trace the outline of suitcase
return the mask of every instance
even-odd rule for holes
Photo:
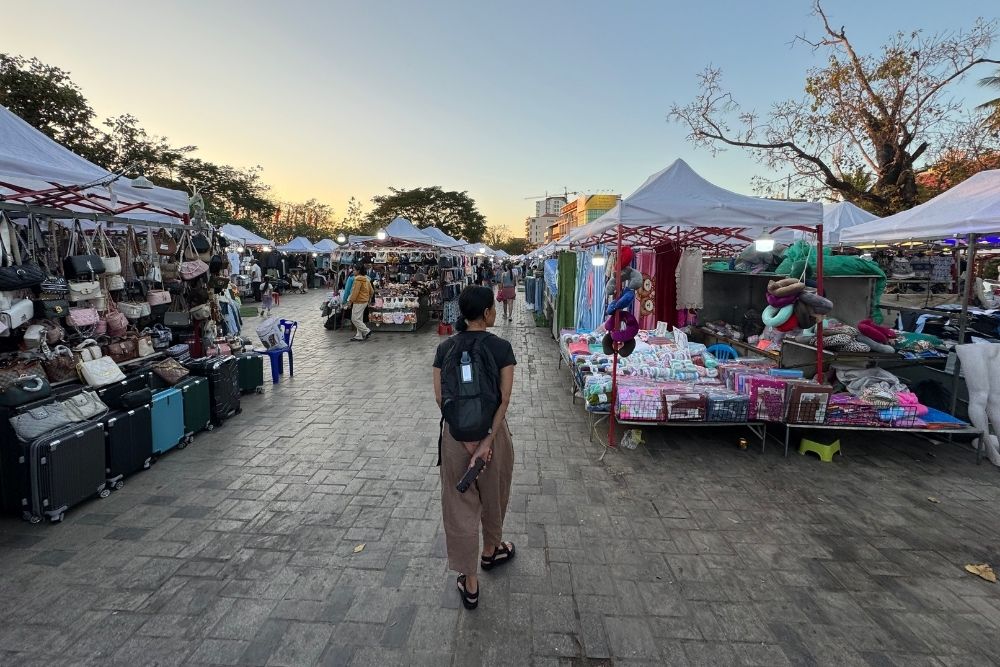
[[[21,505],[23,518],[36,524],[46,517],[52,522],[62,521],[66,510],[93,496],[107,497],[110,492],[105,480],[105,446],[104,425],[99,421],[89,421],[77,425],[73,429],[27,444],[19,442],[10,443],[20,449],[17,461],[21,483]]]
[[[186,434],[190,436],[203,430],[212,430],[214,426],[211,416],[209,381],[205,377],[195,376],[190,376],[176,385],[182,394],[184,411],[184,429]]]
[[[192,374],[207,378],[209,383],[212,422],[217,426],[227,419],[241,412],[240,401],[240,392],[239,369],[236,358],[232,356],[222,356],[192,360],[187,365]]]
[[[151,414],[152,444],[152,451],[154,455],[159,455],[178,446],[186,446],[187,442],[184,421],[183,398],[180,390],[174,387],[159,391],[153,395]]]
[[[139,372],[130,375],[123,380],[119,382],[109,385],[98,390],[98,396],[111,410],[121,410],[126,408],[121,402],[122,395],[128,393],[139,390],[149,388],[149,379],[146,373]]]
[[[246,353],[244,354],[236,355],[239,375],[239,384],[241,393],[253,393],[264,394],[264,372],[263,355],[255,353]]]
[[[123,478],[144,469],[148,469],[152,459],[152,426],[150,405],[143,405],[136,408],[111,413],[103,419],[105,434],[106,456],[106,478],[109,488],[120,489],[124,486]]]

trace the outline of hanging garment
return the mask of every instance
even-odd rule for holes
[[[557,313],[558,330],[574,328],[576,319],[575,315],[576,305],[575,293],[576,281],[576,253],[570,252],[560,252],[558,259],[558,274]]]
[[[701,309],[703,305],[703,271],[702,252],[700,248],[685,248],[682,252],[675,274],[677,282],[677,297],[676,308],[681,309]]]
[[[637,292],[636,297],[635,314],[641,329],[646,330],[656,329],[656,291],[655,286],[656,264],[656,254],[654,250],[647,249],[637,252],[636,269],[643,274],[643,285]]]
[[[658,320],[667,322],[672,326],[677,324],[677,311],[678,307],[676,302],[677,290],[676,270],[681,256],[681,250],[674,248],[666,248],[657,250],[656,259],[656,265],[657,287],[654,299],[656,306],[655,314]]]

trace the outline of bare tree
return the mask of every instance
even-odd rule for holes
[[[859,54],[843,27],[835,30],[818,0],[813,9],[824,29],[819,39],[795,38],[828,57],[825,65],[807,70],[804,99],[777,101],[765,115],[741,108],[731,93],[723,88],[720,69],[709,66],[700,75],[701,91],[692,103],[672,106],[669,117],[689,126],[691,142],[717,152],[727,146],[745,148],[771,170],[791,170],[796,193],[806,197],[839,195],[882,216],[919,204],[916,175],[951,146],[952,138],[967,137],[971,129],[985,127],[985,111],[964,113],[964,104],[950,95],[950,86],[979,65],[999,62],[986,56],[997,35],[997,21],[978,20],[969,31],[926,35],[919,31],[895,33],[876,55]],[[765,191],[776,182],[758,178],[755,187]]]

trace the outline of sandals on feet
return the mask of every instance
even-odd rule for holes
[[[490,556],[481,556],[481,568],[487,571],[504,564],[515,557],[515,548],[513,543],[509,542],[505,542],[495,549],[494,553]]]
[[[478,589],[475,593],[469,593],[466,587],[466,575],[463,574],[458,576],[457,581],[457,585],[464,607],[469,610],[477,609],[478,604],[479,593]]]

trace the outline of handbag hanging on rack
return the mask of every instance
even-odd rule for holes
[[[122,263],[120,255],[108,238],[104,230],[103,225],[98,225],[95,232],[98,253],[105,267],[105,274],[110,275],[119,275],[122,271]]]
[[[125,335],[129,325],[128,319],[124,313],[120,312],[115,302],[109,295],[108,302],[108,309],[104,316],[108,335],[116,337]]]
[[[79,220],[75,220],[73,230],[70,235],[70,240],[67,250],[67,254],[63,260],[64,276],[69,279],[84,279],[95,280],[97,276],[105,273],[105,267],[102,258],[95,253],[90,241],[83,231]]]
[[[190,327],[192,323],[191,315],[186,308],[186,302],[182,296],[179,296],[170,303],[170,309],[163,315],[163,322],[166,326],[184,328]]]
[[[13,291],[33,288],[41,285],[46,276],[46,272],[36,264],[26,258],[22,259],[20,251],[20,240],[16,229],[9,221],[4,213],[0,212],[0,291]],[[5,236],[9,239],[9,243],[4,241]]]
[[[142,277],[154,283],[161,283],[163,279],[161,267],[161,261],[162,257],[154,250],[154,234],[151,228],[146,231],[147,247],[148,254],[146,258],[146,262],[148,266],[146,273]]]
[[[209,267],[207,263],[200,259],[193,245],[190,234],[185,232],[181,239],[182,255],[185,259],[181,261],[178,269],[178,273],[181,279],[185,281],[191,281],[208,272]]]
[[[133,227],[129,225],[126,232],[126,253],[130,262],[135,279],[139,280],[145,278],[149,270],[150,264],[144,256],[138,242],[137,236]]]
[[[159,229],[156,234],[156,253],[162,256],[168,257],[173,256],[177,253],[178,245],[172,236],[164,229]],[[152,234],[151,230],[147,233]]]
[[[41,349],[43,357],[42,364],[45,373],[50,383],[56,383],[77,378],[76,361],[72,350],[66,345],[60,345],[50,348],[47,343],[43,342]]]

